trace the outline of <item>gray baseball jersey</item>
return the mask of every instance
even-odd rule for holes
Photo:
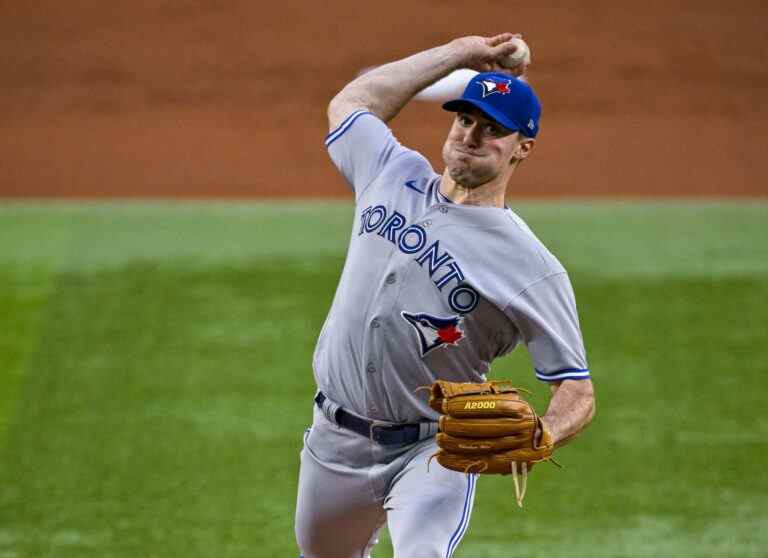
[[[360,415],[381,421],[410,422],[438,417],[427,405],[425,392],[413,392],[420,386],[427,386],[437,379],[472,382],[484,381],[493,360],[512,351],[521,341],[526,345],[533,361],[536,376],[543,381],[589,378],[589,373],[572,289],[565,269],[511,209],[454,204],[439,192],[441,178],[422,155],[401,145],[383,122],[370,112],[356,111],[325,139],[330,156],[355,193],[356,211],[348,255],[335,297],[317,344],[313,362],[317,385],[331,400]]]

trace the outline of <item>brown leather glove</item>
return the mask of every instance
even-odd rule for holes
[[[502,474],[513,474],[518,503],[521,507],[527,483],[527,473],[535,463],[550,460],[554,448],[552,436],[531,405],[520,394],[521,389],[513,387],[508,381],[494,381],[482,383],[460,383],[438,380],[431,387],[430,407],[441,413],[436,441],[440,449],[435,456],[439,464],[449,469],[467,473]],[[517,475],[522,476],[522,490]],[[541,433],[537,441],[537,430]]]

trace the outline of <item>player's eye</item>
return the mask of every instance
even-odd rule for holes
[[[457,118],[458,122],[463,126],[469,126],[473,123],[472,122],[471,118],[466,115],[459,115]]]

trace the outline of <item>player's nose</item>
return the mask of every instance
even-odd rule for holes
[[[480,134],[479,136],[480,129],[477,123],[473,123],[472,125],[464,130],[464,134],[462,138],[462,144],[468,147],[477,147],[480,142]]]

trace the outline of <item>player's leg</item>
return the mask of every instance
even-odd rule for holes
[[[446,469],[433,460],[427,472],[427,460],[438,450],[433,442],[419,449],[394,480],[385,503],[388,525],[396,558],[444,558],[452,556],[468,527],[473,505],[477,475],[467,475]]]
[[[338,462],[338,451],[350,450],[344,433],[316,418],[311,433],[305,439],[305,445],[302,451],[295,522],[295,535],[303,558],[365,558],[369,556],[379,530],[386,518],[380,502],[374,498],[370,485],[367,467],[351,468]],[[360,438],[362,445],[368,443],[366,439]]]

